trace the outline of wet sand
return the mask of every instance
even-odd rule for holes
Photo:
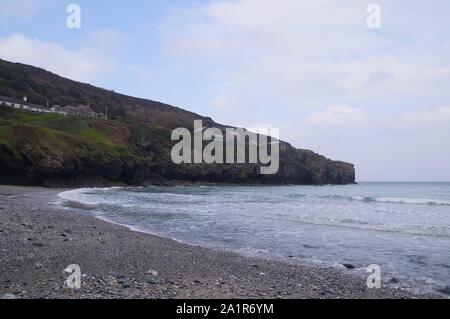
[[[404,290],[385,287],[378,289],[367,289],[366,278],[352,274],[352,270],[293,264],[249,258],[232,253],[213,251],[205,248],[190,246],[168,239],[132,231],[124,227],[101,221],[86,212],[62,209],[48,203],[57,199],[57,194],[62,190],[25,187],[0,186],[0,298],[157,298],[411,298],[435,296],[416,296]],[[64,283],[68,275],[63,272],[71,263],[81,266],[81,290],[68,289]]]

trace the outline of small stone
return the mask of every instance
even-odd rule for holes
[[[148,273],[149,274],[155,277],[157,277],[158,276],[158,272],[155,270],[149,270]]]
[[[397,284],[400,282],[399,279],[398,279],[394,277],[395,278],[391,278],[390,281],[390,283]]]
[[[437,289],[438,292],[448,295],[450,295],[450,286],[446,286],[446,287],[439,289]]]
[[[219,277],[216,281],[216,285],[223,285],[224,283],[224,282],[223,278]]]
[[[344,267],[348,269],[355,269],[355,266],[349,263],[345,263],[347,264],[343,264]]]
[[[325,289],[322,289],[320,293],[322,293],[320,294],[324,296],[327,295],[333,295],[336,293],[331,289],[327,288],[323,288]]]

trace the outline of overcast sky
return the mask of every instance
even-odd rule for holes
[[[355,163],[358,181],[450,181],[450,2],[446,0],[389,0],[385,1],[337,0],[195,0],[70,1],[54,0],[0,0],[0,58],[39,66],[66,77],[136,96],[163,101],[214,118],[217,122],[238,126],[279,128],[282,139],[297,147],[311,149],[331,158]],[[367,8],[372,2],[381,6],[382,29],[368,29],[366,21],[368,17]],[[66,27],[67,5],[77,3],[81,9],[81,29],[70,29]]]

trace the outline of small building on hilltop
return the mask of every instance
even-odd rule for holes
[[[33,112],[37,112],[41,113],[45,112],[45,108],[41,105],[33,104],[28,102],[28,98],[25,96],[21,99],[12,98],[10,97],[0,96],[0,105],[7,106],[16,109],[20,109],[29,111]]]
[[[61,115],[65,116],[70,114],[76,116],[94,118],[107,119],[107,115],[102,113],[98,113],[91,109],[90,106],[85,105],[73,106],[70,105],[62,107],[64,106],[55,105],[50,107],[45,107],[41,105],[33,104],[28,102],[28,99],[25,95],[22,100],[10,97],[0,96],[0,106],[6,106],[14,109],[37,113],[52,113]],[[47,101],[47,105],[49,104]]]

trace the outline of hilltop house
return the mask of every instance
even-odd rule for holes
[[[28,102],[28,99],[25,95],[22,100],[14,98],[8,97],[0,96],[0,105],[10,107],[15,109],[38,113],[56,113],[64,116],[68,114],[67,112],[59,111],[52,111],[52,110],[41,105],[34,104]]]
[[[58,105],[55,105],[51,107],[45,107],[41,105],[33,104],[28,102],[28,99],[25,95],[22,100],[14,98],[8,97],[0,96],[0,106],[6,106],[12,108],[29,112],[42,113],[52,113],[61,115],[66,116],[70,114],[75,116],[97,118],[107,119],[106,115],[102,113],[97,113],[92,110],[89,106],[82,105],[76,106],[67,106],[63,107]]]

